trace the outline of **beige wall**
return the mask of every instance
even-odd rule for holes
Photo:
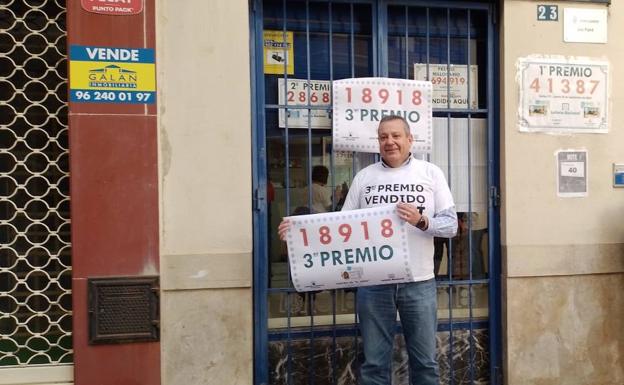
[[[611,385],[624,383],[624,367],[621,362],[624,355],[622,324],[624,317],[624,298],[621,294],[624,278],[623,274],[601,274],[550,277],[516,278],[507,280],[508,300],[508,325],[506,333],[509,348],[506,366],[508,384],[565,385],[573,384],[584,385]]]
[[[157,56],[159,111],[161,221],[162,349],[162,381],[163,385],[196,384],[250,384],[252,380],[252,287],[251,136],[248,3],[244,0],[230,1],[187,0],[183,1],[157,0]]]
[[[568,2],[546,2],[559,5],[559,22],[536,22],[536,2],[506,0],[504,4],[501,27],[502,80],[501,97],[501,160],[502,200],[503,286],[505,358],[507,384],[584,384],[607,384],[624,383],[624,330],[622,323],[624,303],[613,294],[624,292],[624,189],[612,188],[612,162],[624,162],[624,112],[621,107],[624,95],[620,68],[624,65],[624,43],[619,37],[624,29],[624,6],[615,0],[611,6]],[[529,55],[556,55],[589,57],[609,60],[611,65],[611,121],[608,134],[551,135],[540,133],[519,133],[517,126],[518,86],[516,82],[516,60]],[[608,8],[608,44],[563,43],[563,11],[565,7]],[[583,198],[558,198],[556,192],[555,150],[582,147],[588,150],[589,167],[588,172],[589,194]]]

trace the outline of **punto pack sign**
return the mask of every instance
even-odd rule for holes
[[[81,5],[84,10],[95,13],[110,15],[132,15],[139,14],[144,9],[144,0],[81,0]]]
[[[103,47],[71,45],[70,50],[70,102],[154,104],[155,100],[155,72],[154,49],[138,48]]]

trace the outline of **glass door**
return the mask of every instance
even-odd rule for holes
[[[480,4],[411,1],[398,4],[382,1],[311,1],[257,0],[253,6],[255,82],[255,171],[256,203],[255,228],[256,384],[356,384],[361,352],[356,313],[356,289],[296,293],[291,282],[285,244],[278,239],[277,227],[282,217],[339,210],[355,173],[378,159],[376,155],[336,151],[332,147],[331,116],[331,81],[345,78],[378,76],[432,81],[434,87],[433,108],[433,151],[429,154],[415,154],[438,165],[445,173],[457,205],[459,231],[455,239],[435,239],[435,272],[438,284],[438,356],[443,384],[491,384],[492,368],[490,269],[498,263],[497,233],[491,232],[494,210],[489,192],[492,185],[488,160],[493,156],[492,124],[493,38],[490,5]],[[394,384],[407,384],[407,359],[398,322],[394,362]]]

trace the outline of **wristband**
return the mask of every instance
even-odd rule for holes
[[[424,231],[426,227],[427,223],[427,222],[424,215],[422,215],[419,220],[415,225],[417,228]]]

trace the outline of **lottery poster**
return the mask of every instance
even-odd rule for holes
[[[287,237],[287,244],[292,281],[297,291],[323,290],[413,281],[412,267],[409,259],[406,223],[399,218],[394,205],[365,209],[289,217],[291,224]]]
[[[517,64],[520,93],[518,113],[519,117],[518,124],[521,132],[583,133],[606,133],[608,129],[608,108],[609,92],[608,88],[609,72],[609,62],[586,59],[543,58],[520,58]]]
[[[327,129],[331,128],[331,81],[295,79],[289,79],[280,78],[278,81],[278,100],[280,105],[286,105],[292,108],[279,110],[279,128],[285,128],[287,124],[289,128],[312,128]]]
[[[411,133],[414,139],[412,149],[413,153],[430,153],[432,146],[432,82],[401,79],[383,78],[353,78],[333,81],[333,142],[335,150],[377,153],[379,149],[377,138],[377,129],[380,121],[384,116],[397,115],[404,117],[410,126]]]
[[[414,79],[419,80],[423,80],[430,79],[433,89],[432,103],[435,108],[468,109],[478,109],[478,94],[477,90],[478,80],[478,69],[477,65],[471,65],[469,71],[467,65],[449,64],[436,64],[414,63]]]

